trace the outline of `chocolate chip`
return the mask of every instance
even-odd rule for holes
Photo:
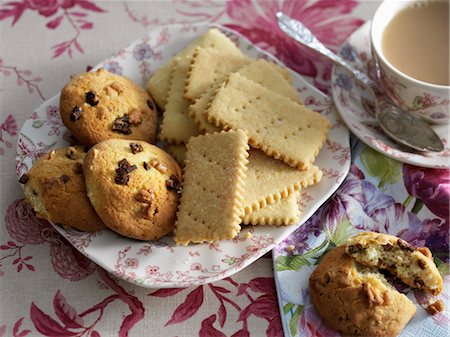
[[[124,115],[123,117],[119,117],[115,119],[112,130],[116,132],[121,133],[127,135],[132,133],[132,131],[130,127],[130,121],[128,115]]]
[[[182,190],[181,184],[180,183],[178,179],[175,175],[170,175],[172,176],[168,179],[170,180],[166,180],[166,186],[168,190],[173,191],[178,194],[181,194]]]
[[[22,174],[22,175],[19,180],[19,183],[24,184],[26,184],[28,182],[29,178],[30,177],[26,174]]]
[[[382,245],[383,250],[386,251],[391,251],[393,249],[393,245],[389,243],[388,243],[384,245]]]
[[[363,249],[362,245],[358,243],[358,244],[348,246],[347,249],[347,250],[350,254],[354,254],[359,252],[363,250]]]
[[[87,92],[85,96],[85,102],[92,106],[96,106],[99,102],[97,99],[96,101],[96,97],[95,93],[91,92]]]
[[[81,108],[79,107],[74,107],[70,116],[70,119],[73,123],[74,122],[78,121],[81,116],[83,112]]]
[[[130,147],[133,154],[139,153],[143,151],[143,149],[141,145],[136,143],[130,143]]]
[[[67,183],[69,179],[69,176],[65,175],[62,175],[60,178],[60,179],[63,183]]]
[[[129,175],[125,174],[123,175],[116,175],[115,178],[115,183],[121,185],[127,185],[129,180]]]
[[[420,260],[417,260],[417,262],[418,266],[422,269],[426,269],[426,263],[422,260],[418,259]]]
[[[403,250],[407,250],[411,252],[415,251],[414,250],[414,249],[410,244],[405,241],[401,239],[398,239],[397,243],[399,247]]]
[[[123,185],[127,185],[129,180],[129,175],[127,174],[137,169],[137,165],[131,165],[125,158],[118,162],[118,167],[116,170],[115,183],[118,184]]]
[[[148,171],[148,169],[149,171],[151,167],[150,166],[147,162],[143,162],[143,165],[144,169]]]
[[[152,101],[151,100],[147,100],[147,104],[150,109],[153,110],[155,109],[155,107]]]
[[[119,169],[123,169],[127,172],[125,173],[129,173],[137,169],[137,167],[136,165],[132,165],[128,162],[126,158],[120,160],[118,164]]]

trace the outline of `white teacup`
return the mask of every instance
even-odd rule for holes
[[[382,41],[383,33],[385,29],[394,16],[407,7],[411,5],[412,1],[385,0],[378,8],[373,18],[371,26],[371,41],[373,58],[378,64],[380,70],[381,82],[386,93],[398,106],[407,111],[417,114],[430,123],[439,124],[443,124],[450,123],[450,86],[440,85],[429,83],[415,79],[403,73],[397,69],[387,60],[382,51]]]

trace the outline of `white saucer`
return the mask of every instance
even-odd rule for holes
[[[436,125],[432,127],[444,142],[445,150],[439,153],[428,152],[426,153],[413,153],[392,141],[383,133],[375,119],[371,114],[368,105],[370,101],[373,101],[372,94],[361,85],[358,81],[351,77],[350,73],[340,66],[334,66],[332,73],[332,94],[336,107],[347,126],[359,139],[372,148],[390,157],[399,161],[423,167],[440,168],[448,167],[450,162],[449,131],[449,125]],[[373,72],[373,64],[371,56],[370,41],[370,22],[367,22],[350,36],[346,44],[340,49],[340,55],[348,61],[364,71],[369,73]]]

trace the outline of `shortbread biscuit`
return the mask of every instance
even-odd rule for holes
[[[112,230],[124,236],[141,240],[152,240],[157,239],[173,231],[179,195],[181,191],[182,171],[174,159],[167,153],[157,147],[145,142],[111,139],[97,144],[89,151],[84,163],[84,171],[88,196],[97,213],[106,225]]]
[[[280,73],[287,82],[292,85],[293,83],[291,75],[289,70],[287,67],[280,65],[277,64],[270,61],[269,60],[269,65],[273,67],[276,71]]]
[[[256,60],[240,68],[237,73],[265,87],[270,90],[285,96],[301,104],[302,102],[300,97],[297,92],[286,80],[278,69],[282,69],[273,63],[260,59],[262,60]],[[204,92],[194,103],[189,106],[188,114],[194,121],[200,130],[205,133],[212,133],[222,130],[220,128],[207,121],[205,112],[211,100],[214,96],[218,87],[219,87],[224,77],[220,77],[220,80],[216,81],[215,85]]]
[[[237,130],[192,137],[187,146],[183,191],[177,215],[177,219],[174,239],[177,244],[186,245],[191,242],[198,243],[215,241],[234,238],[240,230],[240,219],[243,214],[242,207],[242,196],[244,188],[245,173],[248,153],[247,137],[243,131]]]
[[[178,163],[182,166],[184,166],[184,163],[186,155],[186,147],[185,145],[181,145],[169,144],[167,147],[167,152],[173,156]]]
[[[220,132],[221,128],[217,127],[206,120],[206,116],[205,112],[208,107],[210,102],[214,96],[216,89],[211,87],[210,89],[203,93],[194,103],[189,106],[188,110],[188,114],[194,121],[199,129],[204,133],[209,133]]]
[[[372,232],[364,232],[350,239],[346,244],[346,252],[354,258],[359,263],[363,265],[387,270],[405,283],[412,287],[422,289],[436,295],[442,292],[443,288],[443,280],[433,260],[432,254],[428,248],[424,247],[414,247],[405,241],[395,236]]]
[[[189,105],[183,98],[184,89],[186,78],[190,63],[190,59],[185,57],[186,58],[177,58],[175,66],[172,73],[172,77],[165,112],[164,110],[160,133],[160,139],[167,142],[175,144],[186,144],[190,137],[197,136],[200,132],[194,121],[192,119],[188,114],[188,109]]]
[[[237,72],[240,75],[255,82],[268,89],[283,96],[287,97],[296,102],[302,104],[302,102],[298,92],[294,88],[282,75],[279,71],[280,67],[270,62],[263,59],[258,59],[240,68]]]
[[[42,218],[65,227],[74,228],[83,231],[97,231],[106,228],[92,207],[87,196],[85,182],[83,174],[83,163],[86,153],[83,147],[79,146],[74,146],[55,150],[37,160],[27,175],[28,179],[24,187],[25,198],[32,206],[38,217]]]
[[[146,90],[149,95],[153,98],[155,102],[162,111],[164,110],[167,103],[167,98],[170,87],[170,82],[172,75],[173,70],[176,64],[176,58],[174,57],[169,60],[166,64],[154,72],[150,78],[147,83]]]
[[[61,91],[60,102],[60,110],[62,121],[80,144],[91,146],[101,141],[112,138],[135,139],[151,142],[155,141],[157,126],[157,113],[156,108],[152,100],[144,90],[127,78],[110,73],[102,68],[96,71],[74,75]]]
[[[316,310],[328,326],[336,330],[344,336],[372,336],[393,337],[398,335],[415,313],[416,309],[415,305],[403,294],[390,285],[381,273],[360,265],[351,257],[346,254],[344,246],[338,246],[325,256],[309,278],[309,296]]]
[[[230,75],[217,91],[206,112],[208,122],[224,129],[243,129],[249,137],[249,144],[264,151],[267,155],[280,159],[289,165],[302,170],[309,169],[325,141],[330,124],[326,118],[315,112],[265,88],[258,84],[236,73]]]
[[[267,205],[269,205],[301,189],[314,184],[320,181],[322,177],[322,172],[317,166],[313,165],[307,170],[301,171],[286,164],[265,154],[261,150],[252,149],[249,154],[245,182],[246,187],[244,192],[242,205],[246,213],[249,213]]]
[[[191,102],[200,97],[202,93],[209,89],[213,85],[218,82],[222,82],[228,74],[236,71],[243,66],[251,62],[251,59],[242,55],[221,52],[213,48],[205,48],[197,47],[193,55],[188,74],[185,87],[184,98]],[[280,77],[282,76],[277,73]]]
[[[297,223],[300,213],[297,202],[298,192],[296,192],[281,199],[269,205],[267,205],[249,213],[246,213],[242,219],[243,224],[262,225],[269,225],[282,226],[291,225]]]
[[[211,28],[207,32],[191,43],[176,55],[174,57],[182,58],[186,57],[189,58],[193,55],[195,48],[198,46],[206,48],[213,48],[217,50],[232,54],[242,55],[241,51],[236,46],[230,39],[216,28]],[[147,84],[147,90],[162,110],[164,109],[167,101],[167,97],[170,84],[171,70],[173,59],[171,59],[151,76]]]

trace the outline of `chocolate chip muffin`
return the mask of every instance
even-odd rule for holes
[[[157,239],[173,231],[181,186],[182,172],[178,164],[170,155],[159,148],[143,141],[135,141],[112,139],[97,144],[89,150],[84,163],[84,171],[88,196],[98,215],[109,228],[121,235],[140,240],[150,240]]]
[[[145,91],[133,82],[125,77],[112,74],[102,68],[96,71],[74,75],[61,91],[60,102],[60,110],[62,121],[80,143],[87,146],[92,146],[99,142],[107,139],[116,138],[143,140],[149,142],[155,142],[157,126],[157,112],[153,101]]]
[[[411,287],[422,289],[436,295],[443,291],[443,280],[433,260],[432,255],[429,249],[425,247],[414,247],[405,241],[395,236],[371,232],[365,232],[351,238],[346,244],[346,252],[354,258],[360,264],[371,267],[376,267],[380,269],[385,269]]]
[[[87,196],[83,172],[83,162],[86,155],[82,146],[74,146],[55,150],[37,160],[27,175],[21,177],[21,181],[24,185],[25,198],[32,206],[38,216],[54,223],[84,231],[97,231],[106,228],[92,207]]]
[[[374,269],[360,265],[352,257],[347,254],[345,246],[339,246],[327,254],[314,271],[309,280],[309,290],[310,298],[316,310],[324,320],[326,324],[333,328],[343,335],[348,336],[374,336],[393,337],[398,335],[415,313],[416,309],[415,305],[403,294],[390,285],[381,273]]]

